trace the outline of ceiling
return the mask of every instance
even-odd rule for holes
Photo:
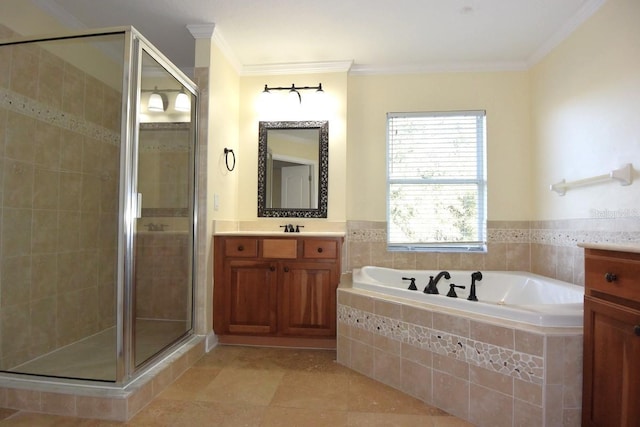
[[[248,70],[273,69],[275,64],[304,64],[346,60],[354,73],[518,69],[525,69],[537,61],[601,6],[605,0],[280,0],[30,0],[69,28],[93,28],[128,25],[135,27],[182,70],[193,68],[195,40],[186,26],[192,24],[215,24],[214,40],[222,47],[240,73],[245,75]]]

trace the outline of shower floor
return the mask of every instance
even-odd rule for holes
[[[116,369],[116,328],[112,327],[99,333],[15,367],[10,372],[69,378],[111,381],[115,381]],[[186,327],[186,321],[174,321],[146,319],[136,319],[135,344],[136,365],[144,361],[184,334]]]

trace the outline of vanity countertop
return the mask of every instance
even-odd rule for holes
[[[326,231],[321,231],[315,232],[311,231],[291,232],[285,232],[281,231],[226,231],[214,232],[214,236],[265,236],[288,237],[344,237],[346,232]]]
[[[581,243],[577,245],[579,246],[588,249],[604,250],[613,251],[623,252],[640,253],[640,243],[615,244],[593,243]]]

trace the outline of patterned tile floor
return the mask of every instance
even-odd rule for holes
[[[92,420],[22,412],[0,408],[0,426],[81,426],[85,427],[126,425],[135,426],[279,426],[329,426],[333,427],[348,426],[392,426],[465,427],[470,424],[398,391],[335,363],[335,351],[225,346],[219,346],[203,357],[146,407],[127,423]]]

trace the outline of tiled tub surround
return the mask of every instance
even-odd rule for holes
[[[366,291],[345,287],[346,279],[338,290],[338,315],[337,354],[338,362],[361,373],[405,392],[479,426],[537,426],[580,425],[582,351],[582,328],[540,328],[514,322],[498,321],[485,316],[472,315]]]
[[[626,244],[640,241],[640,217],[628,217],[602,218],[603,214],[598,211],[593,211],[594,218],[550,221],[489,221],[487,226],[488,230],[488,252],[483,254],[399,252],[388,252],[386,248],[386,223],[370,221],[347,221],[345,272],[368,265],[400,269],[437,270],[447,269],[458,270],[481,270],[526,271],[580,285],[584,285],[584,263],[583,248],[576,247],[578,243],[609,243]],[[615,212],[608,216],[614,216]]]

